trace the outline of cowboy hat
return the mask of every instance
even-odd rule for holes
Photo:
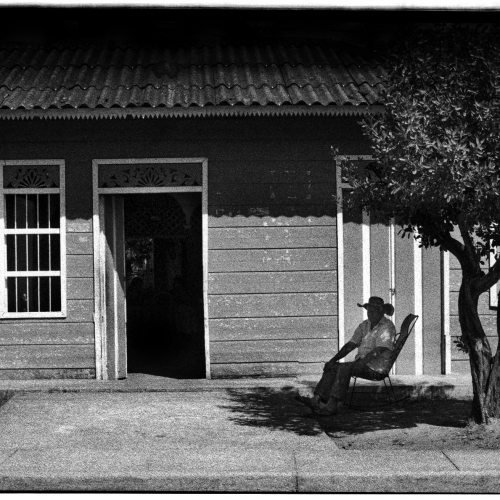
[[[362,307],[366,309],[368,309],[369,306],[373,306],[382,308],[385,314],[391,317],[394,313],[394,307],[389,303],[384,303],[384,301],[381,297],[372,296],[371,298],[370,296],[368,303],[363,304],[357,303],[358,307]]]

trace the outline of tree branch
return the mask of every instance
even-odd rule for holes
[[[442,237],[441,246],[455,256],[461,265],[462,269],[469,264],[466,255],[465,246],[461,242],[451,236],[448,232],[447,235]]]
[[[466,267],[462,266],[462,270],[467,270],[475,274],[480,273],[480,260],[478,257],[474,244],[473,240],[470,235],[466,224],[464,220],[464,216],[460,215],[458,219],[458,225],[462,238],[464,242],[464,247],[465,251],[464,253],[467,258]]]
[[[489,272],[480,278],[474,281],[474,295],[478,296],[483,293],[489,289],[499,281],[500,277],[500,259],[497,259],[493,266],[490,268]]]

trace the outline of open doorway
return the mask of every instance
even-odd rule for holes
[[[125,276],[127,336],[127,372],[148,374],[176,378],[205,378],[205,354],[204,337],[201,193],[187,193],[128,194],[124,197]]]

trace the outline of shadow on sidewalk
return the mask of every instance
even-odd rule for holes
[[[230,388],[226,392],[231,400],[231,404],[220,407],[230,412],[229,420],[239,425],[254,427],[265,427],[275,430],[287,431],[302,436],[315,436],[324,433],[315,419],[304,418],[304,414],[309,410],[293,399],[297,396],[296,388],[288,387],[277,389],[261,387],[262,388],[239,390]]]
[[[470,401],[456,400],[437,400],[419,399],[403,407],[393,406],[380,408],[367,411],[358,411],[344,407],[337,416],[318,419],[325,432],[330,435],[338,433],[344,435],[358,435],[375,431],[397,429],[411,429],[421,425],[437,427],[464,428],[467,424],[470,411]]]
[[[312,436],[320,434],[322,430],[332,437],[361,435],[376,431],[413,429],[422,425],[460,429],[467,425],[471,402],[467,400],[454,400],[450,399],[432,400],[423,398],[415,400],[403,407],[394,406],[384,407],[362,412],[343,407],[337,416],[329,417],[319,417],[293,399],[297,393],[293,387],[285,387],[280,389],[260,388],[245,390],[228,389],[227,393],[230,397],[231,403],[222,407],[230,413],[229,419],[238,425],[256,427],[263,427],[290,432],[303,436]],[[362,395],[359,402],[365,399]]]

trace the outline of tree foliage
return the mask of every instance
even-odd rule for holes
[[[424,247],[446,245],[454,226],[461,225],[472,236],[476,236],[474,249],[482,259],[491,251],[490,242],[500,246],[500,139],[500,102],[497,92],[500,81],[500,55],[497,31],[483,27],[471,28],[451,25],[413,33],[400,39],[386,62],[390,71],[385,89],[382,93],[386,112],[377,116],[370,116],[361,123],[371,141],[378,181],[373,182],[373,177],[359,176],[357,165],[345,163],[346,174],[354,188],[352,203],[362,206],[370,212],[397,218],[402,221],[407,232],[417,231]]]
[[[385,90],[382,94],[386,113],[368,116],[361,125],[372,146],[374,161],[369,168],[371,175],[361,172],[355,162],[339,159],[343,175],[353,187],[349,204],[362,208],[375,216],[394,217],[403,228],[403,235],[416,235],[423,247],[437,246],[452,253],[460,262],[463,278],[459,303],[459,312],[463,342],[470,352],[474,387],[482,415],[476,421],[487,419],[486,402],[493,358],[477,314],[477,301],[479,296],[500,279],[500,259],[485,273],[481,265],[500,243],[500,85],[500,38],[497,26],[438,25],[430,29],[406,33],[395,40],[385,63],[388,73]],[[455,228],[460,232],[460,238],[456,238]]]

